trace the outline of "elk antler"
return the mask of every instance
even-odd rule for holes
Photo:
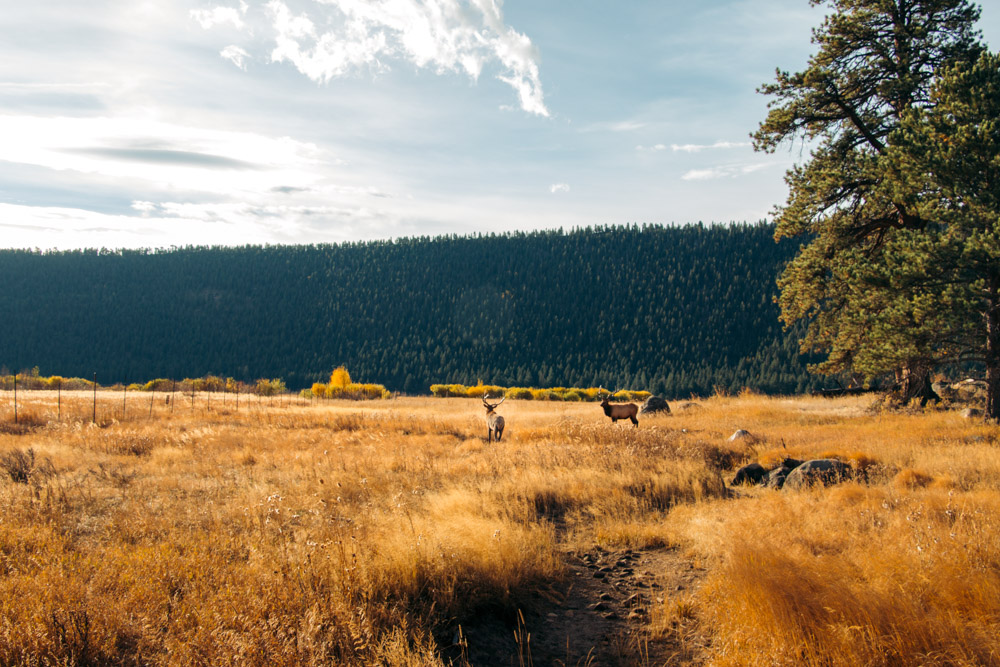
[[[492,410],[499,406],[506,398],[506,396],[503,397],[500,402],[494,405],[487,402],[487,397],[484,393],[483,400],[484,406]]]

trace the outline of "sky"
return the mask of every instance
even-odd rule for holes
[[[0,169],[0,248],[165,248],[192,245],[299,244],[640,223],[756,222],[785,200],[784,170],[805,158],[801,146],[768,154],[753,152],[749,137],[766,115],[767,98],[755,92],[777,69],[801,70],[812,52],[811,29],[821,23],[824,11],[805,0],[342,0],[0,0]],[[979,27],[993,51],[1000,45],[1000,2],[985,5]]]

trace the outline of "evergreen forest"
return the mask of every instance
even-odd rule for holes
[[[803,330],[784,332],[778,318],[776,278],[798,248],[794,241],[775,242],[773,225],[755,224],[665,226],[639,225],[302,246],[189,247],[164,250],[0,251],[0,363],[13,371],[37,366],[45,373],[90,378],[94,372],[102,384],[214,374],[249,381],[261,377],[282,378],[292,390],[326,380],[335,366],[345,365],[359,381],[383,383],[391,391],[428,394],[431,383],[487,383],[508,386],[565,386],[645,389],[672,398],[749,388],[766,393],[799,393],[819,387],[823,379],[809,374],[796,344]]]

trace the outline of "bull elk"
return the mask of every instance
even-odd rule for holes
[[[635,427],[638,427],[637,412],[638,414],[638,406],[632,403],[620,404],[613,405],[609,402],[613,394],[609,393],[603,397],[600,405],[603,409],[605,414],[615,423],[620,419],[629,419]]]
[[[505,400],[506,396],[503,397],[499,403],[491,404],[487,401],[487,397],[484,393],[483,402],[486,412],[486,423],[488,427],[488,442],[492,442],[494,438],[498,443],[501,440],[505,424],[504,418],[494,411]]]

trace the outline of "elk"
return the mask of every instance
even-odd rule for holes
[[[494,437],[497,442],[500,442],[503,432],[505,426],[505,422],[503,417],[495,413],[495,409],[505,400],[506,396],[503,397],[499,403],[491,404],[487,401],[487,397],[484,393],[483,403],[486,410],[486,414],[485,418],[488,429],[488,442],[492,442]]]
[[[609,393],[603,397],[600,405],[603,409],[605,414],[615,423],[620,419],[629,419],[635,427],[638,427],[637,412],[638,414],[638,406],[632,403],[611,405],[609,402],[613,393]]]

